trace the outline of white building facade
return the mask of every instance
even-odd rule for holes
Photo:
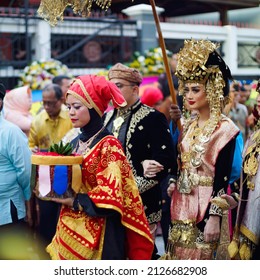
[[[159,46],[157,32],[153,16],[151,6],[142,4],[131,7],[123,11],[129,18],[129,20],[119,20],[114,18],[95,21],[81,20],[70,18],[68,21],[66,18],[55,27],[51,27],[47,22],[38,17],[29,18],[27,26],[24,26],[24,18],[11,18],[7,16],[0,15],[1,19],[0,34],[9,34],[9,36],[16,34],[26,34],[25,39],[29,37],[31,49],[30,58],[32,60],[48,59],[52,57],[57,59],[62,58],[67,65],[66,56],[71,55],[80,49],[86,61],[86,68],[83,63],[79,68],[76,64],[73,67],[73,57],[69,60],[72,66],[69,67],[74,75],[93,73],[118,61],[123,62],[129,60],[131,55],[134,50],[144,51],[146,49]],[[184,39],[208,39],[220,43],[222,56],[229,66],[234,77],[249,79],[257,79],[260,75],[260,24],[256,23],[252,26],[247,25],[239,26],[232,25],[220,26],[216,24],[207,24],[196,21],[197,23],[186,20],[186,23],[170,22],[161,22],[160,25],[167,49],[172,50],[173,46],[177,52]],[[0,77],[17,77],[22,69],[18,69],[14,64],[6,63],[2,58],[0,66]],[[64,42],[69,41],[72,37],[76,39],[67,47],[63,45],[63,52],[58,53],[55,58],[54,46],[53,42],[56,38],[56,43],[58,46],[63,37]],[[99,54],[97,54],[97,60],[92,56],[92,62],[88,42],[97,41],[97,50],[100,46]],[[115,60],[103,60],[103,64],[99,63],[98,59],[101,60],[110,45],[112,52],[106,55],[111,57],[115,56]],[[122,51],[119,47],[116,48],[111,41],[112,37],[117,40],[117,45],[124,46]],[[158,15],[162,12],[162,8],[158,8]],[[106,45],[102,44],[105,39]]]

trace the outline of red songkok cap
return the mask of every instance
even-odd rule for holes
[[[148,87],[144,90],[143,94],[140,99],[142,103],[147,105],[151,107],[152,107],[158,102],[163,100],[163,94],[159,88],[153,87]]]
[[[115,108],[120,107],[125,107],[127,104],[119,89],[117,88],[115,84],[111,82],[106,80],[104,76],[88,75],[83,75],[85,76],[80,76],[75,79],[72,83],[66,95],[70,94],[81,101],[86,107],[90,109],[94,108],[101,117],[107,108],[111,99]]]

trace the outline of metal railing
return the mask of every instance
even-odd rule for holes
[[[55,28],[51,29],[50,41],[51,57],[60,61],[70,69],[91,68],[105,68],[119,61],[123,63],[129,61],[134,51],[138,48],[137,31],[137,26],[136,21],[121,20],[111,15],[104,18],[87,18],[68,16],[64,22]],[[0,79],[5,81],[7,88],[12,88],[16,86],[20,70],[21,71],[34,60],[37,45],[36,32],[38,32],[37,25],[42,19],[37,16],[36,10],[29,9],[26,15],[25,9],[7,8],[0,8],[0,22],[5,28],[0,28]]]

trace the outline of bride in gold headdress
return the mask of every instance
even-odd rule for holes
[[[232,121],[221,113],[229,91],[229,81],[232,77],[229,69],[217,51],[218,45],[206,40],[187,40],[178,54],[178,62],[176,74],[179,79],[179,92],[183,95],[184,103],[190,111],[185,112],[183,130],[178,146],[178,153],[179,169],[176,182],[172,180],[167,193],[171,196],[171,216],[172,224],[166,254],[161,258],[172,259],[205,259],[224,258],[218,250],[222,234],[221,229],[224,220],[222,215],[230,206],[224,198],[226,193],[231,172],[233,158],[237,137],[239,130]],[[231,196],[229,200],[234,200]]]

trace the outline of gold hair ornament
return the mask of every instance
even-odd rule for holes
[[[211,53],[219,47],[218,45],[206,40],[201,40],[197,41],[193,40],[185,40],[184,46],[177,55],[178,57],[178,62],[176,70],[176,74],[180,80],[187,82],[200,82],[198,83],[204,82],[207,77],[211,72],[211,68],[207,68],[205,65],[209,57],[210,52]]]
[[[63,21],[63,14],[66,8],[70,6],[72,7],[74,13],[82,15],[83,17],[87,17],[91,14],[92,4],[94,3],[102,9],[107,10],[111,5],[112,0],[54,0],[56,1],[50,0],[41,0],[41,2],[38,11],[37,11],[40,16],[49,23],[53,27],[57,25],[58,21]]]

